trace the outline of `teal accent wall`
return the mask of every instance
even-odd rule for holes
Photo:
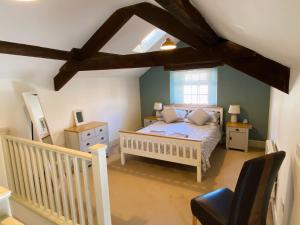
[[[239,71],[229,66],[225,65],[226,66],[218,67],[218,105],[224,107],[225,117],[225,121],[230,120],[230,116],[227,112],[230,104],[237,104],[241,106],[241,114],[238,115],[238,120],[241,121],[246,117],[253,126],[253,128],[250,132],[250,139],[255,140],[266,140],[268,131],[269,106],[270,96],[270,86],[251,77],[246,74]]]
[[[150,69],[149,69],[145,74],[141,76],[139,80],[140,86],[141,115],[141,119],[145,117],[143,116],[148,116],[153,114],[153,110],[154,102],[161,102],[164,104],[170,104],[170,76],[169,71],[164,71],[164,67],[154,67]]]
[[[246,117],[253,126],[253,128],[250,132],[250,139],[255,140],[266,140],[267,136],[268,128],[269,102],[270,98],[270,86],[267,85],[229,66],[225,65],[225,66],[218,67],[218,105],[224,107],[225,121],[229,121],[230,117],[227,112],[230,104],[237,104],[241,105],[241,114],[237,117],[241,121]],[[155,101],[163,102],[165,104],[170,104],[170,72],[164,71],[163,67],[153,67],[140,77],[141,116],[141,120],[145,116],[153,114],[153,105]]]

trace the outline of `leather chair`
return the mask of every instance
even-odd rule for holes
[[[285,157],[285,152],[280,151],[275,153],[269,154],[261,157],[255,158],[245,162],[239,176],[239,178],[234,192],[226,188],[220,189],[214,191],[197,197],[191,200],[191,207],[194,218],[193,219],[193,224],[196,225],[198,218],[202,225],[265,225],[270,197],[273,185],[277,176],[280,167]]]

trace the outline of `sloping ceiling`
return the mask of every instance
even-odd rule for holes
[[[136,0],[88,0],[69,0],[65,1],[57,0],[37,0],[30,2],[11,0],[0,0],[0,40],[41,46],[66,50],[76,47],[80,48],[108,17],[119,8],[140,2]],[[218,0],[192,0],[195,5],[220,36],[254,50],[267,57],[288,66],[292,66],[300,63],[300,51],[299,44],[300,36],[299,15],[300,2],[296,0],[281,1],[277,0],[256,0],[247,2],[235,0],[222,1]],[[32,76],[53,78],[64,62],[0,54],[0,77],[20,77],[27,78]],[[129,53],[154,27],[136,18],[132,18],[103,49],[108,52],[121,53]],[[146,69],[131,69],[129,70],[121,70],[123,75],[141,75]],[[95,71],[87,74],[120,75],[120,70],[117,74],[112,71]],[[78,75],[87,75],[82,72]],[[147,2],[155,3],[154,1]]]
[[[292,67],[300,64],[300,46],[299,42],[300,38],[300,12],[300,0],[253,0],[249,1],[231,0],[224,1],[218,0],[193,0],[193,3],[219,35],[227,39],[258,52],[266,57]]]

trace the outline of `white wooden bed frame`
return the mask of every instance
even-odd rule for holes
[[[202,175],[201,172],[201,141],[185,138],[181,138],[164,136],[152,134],[146,134],[137,132],[127,131],[120,131],[120,143],[121,161],[122,165],[125,165],[125,154],[129,154],[134,155],[167,161],[176,163],[188,165],[197,167],[197,182],[201,182]],[[215,106],[183,105],[171,105],[165,107],[174,107],[177,109],[185,110],[189,112],[194,110],[200,107],[207,111],[216,112],[220,113],[220,118],[219,122],[221,131],[222,131],[223,119],[223,108]]]

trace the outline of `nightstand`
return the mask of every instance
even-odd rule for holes
[[[144,127],[151,125],[153,123],[158,121],[159,120],[161,119],[155,116],[147,116],[145,117],[144,118]]]
[[[230,149],[229,148],[244,150],[246,153],[248,150],[248,146],[249,130],[252,129],[252,124],[236,123],[227,122],[226,127],[226,149]]]

